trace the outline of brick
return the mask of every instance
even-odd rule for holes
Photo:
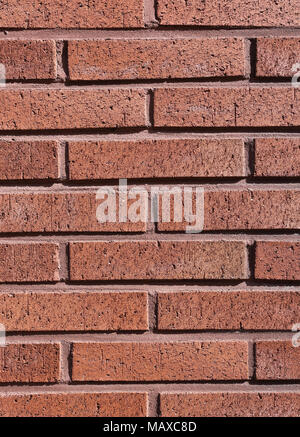
[[[248,277],[246,247],[243,242],[231,241],[145,241],[100,241],[98,242],[78,242],[70,243],[70,277],[71,281],[119,280],[188,279],[242,279]]]
[[[141,39],[89,40],[69,41],[68,48],[69,75],[71,80],[126,80],[213,77],[240,76],[245,76],[245,49],[244,40],[240,38],[182,38],[178,39]]]
[[[232,177],[245,176],[245,159],[243,141],[238,139],[174,139],[154,140],[146,139],[137,141],[110,141],[86,142],[72,141],[68,144],[69,178],[73,180],[87,180],[129,178],[199,177]]]
[[[276,242],[270,241],[260,241],[256,243],[255,270],[255,279],[282,280],[300,280],[300,242],[284,242],[280,241]]]
[[[120,127],[137,127],[146,125],[145,115],[146,99],[146,91],[137,89],[48,89],[29,89],[17,90],[1,89],[0,94],[0,130],[9,130],[78,129]]]
[[[51,383],[58,382],[60,374],[60,348],[59,344],[7,344],[6,346],[0,348],[0,383],[43,383]]]
[[[300,138],[260,138],[255,140],[255,176],[264,177],[295,177],[300,176]]]
[[[255,346],[256,375],[256,379],[261,380],[300,380],[300,349],[293,346],[291,341],[258,341]]]
[[[48,282],[59,281],[59,264],[58,245],[51,243],[34,243],[10,244],[0,243],[0,283],[7,282]]]
[[[299,55],[300,38],[258,38],[257,41],[256,70],[256,75],[259,77],[292,77],[299,68],[293,71],[293,66],[299,62]]]
[[[59,176],[58,149],[58,141],[0,141],[0,180],[30,180],[57,179]]]
[[[33,40],[29,41],[23,40],[0,40],[0,63],[4,64],[6,69],[6,80],[32,80],[36,79],[40,80],[45,79],[55,79],[57,74],[56,69],[56,48],[55,41],[51,41]]]
[[[3,417],[145,417],[147,414],[147,393],[122,392],[82,393],[68,392],[70,393],[51,393],[29,394],[4,394],[0,395],[0,416]]]
[[[136,223],[129,221],[125,223],[113,222],[100,223],[97,219],[97,209],[101,203],[101,199],[96,199],[96,192],[38,193],[34,192],[28,193],[18,193],[0,194],[0,209],[1,213],[0,232],[18,233],[23,232],[116,232],[142,232],[146,230],[146,222],[140,221]],[[128,201],[128,208],[135,200],[135,199]],[[118,203],[118,195],[116,199]]]
[[[0,321],[5,327],[6,331],[21,332],[80,331],[142,331],[148,329],[147,296],[146,292],[94,292],[90,291],[74,292],[37,292],[0,292]]]
[[[252,0],[245,2],[238,0],[224,0],[216,7],[215,0],[207,0],[203,2],[198,0],[191,0],[187,2],[183,2],[180,0],[158,0],[158,18],[161,25],[205,26],[218,27],[225,27],[229,26],[236,27],[280,27],[299,26],[299,7],[298,0],[288,0],[277,2],[270,0],[266,0],[259,2]]]
[[[246,342],[185,342],[151,343],[125,343],[118,342],[114,343],[73,343],[73,354],[72,381],[185,381],[208,380],[239,380],[248,379],[248,346]]]
[[[267,330],[283,330],[290,331],[293,325],[298,323],[299,315],[300,293],[296,292],[278,291],[199,291],[195,292],[162,292],[158,294],[158,330],[165,330],[254,330],[258,331]]]
[[[164,417],[298,417],[300,413],[300,393],[296,392],[261,392],[224,392],[202,393],[162,393],[160,396],[160,403],[161,415]]]
[[[300,201],[300,190],[260,190],[248,188],[247,190],[230,190],[208,191],[204,193],[204,230],[244,230],[293,229],[300,229],[300,223],[299,209]],[[165,223],[161,221],[158,225],[159,231],[179,231],[186,230],[187,223],[184,219],[180,222],[174,222],[174,208],[172,203],[170,218],[171,216],[172,221]],[[184,211],[184,199],[180,210]],[[203,214],[202,207],[197,214]],[[194,204],[195,202],[195,192],[194,194]]]
[[[0,4],[0,27],[5,28],[35,29],[44,28],[88,29],[107,28],[126,28],[143,27],[143,8],[144,10],[143,0],[124,0],[120,2],[117,0],[104,0],[91,2],[88,0],[61,0],[55,3],[51,0],[12,0]]]
[[[230,87],[224,86],[222,87],[172,88],[164,88],[156,89],[154,93],[154,126],[159,127],[265,127],[298,126],[300,122],[300,90],[292,87],[274,86]]]

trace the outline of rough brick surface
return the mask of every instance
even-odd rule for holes
[[[154,100],[154,125],[158,127],[172,126],[177,127],[232,127],[297,126],[300,122],[300,93],[299,89],[291,87],[274,86],[230,87],[170,88],[155,89]]]
[[[60,369],[60,346],[57,344],[7,344],[6,346],[0,348],[0,383],[31,383],[33,382],[38,383],[53,383],[59,381]]]
[[[215,242],[185,241],[161,241],[157,242],[147,241],[114,241],[104,242],[75,242],[70,244],[70,277],[72,281],[121,280],[137,279],[141,280],[166,279],[244,279],[248,277],[247,269],[246,248],[244,243],[232,241]]]
[[[287,138],[289,139],[281,138],[260,138],[255,140],[255,175],[261,177],[295,177],[300,176],[300,138]]]
[[[18,394],[0,395],[0,416],[5,417],[143,417],[147,415],[147,393],[124,392],[102,393],[68,393],[24,394]]]
[[[260,392],[224,392],[202,393],[162,393],[160,396],[160,406],[162,416],[169,417],[298,417],[300,413],[300,394],[297,392]]]
[[[148,39],[134,40],[130,39],[115,40],[70,41],[68,46],[69,62],[69,72],[71,80],[115,80],[150,79],[188,78],[207,77],[245,76],[245,48],[243,39],[231,38],[183,39]]]
[[[59,175],[58,148],[58,141],[0,141],[0,180],[22,180],[57,179]]]
[[[61,0],[55,3],[51,0],[12,0],[0,4],[0,27],[7,28],[35,29],[38,28],[69,28],[74,29],[78,28],[82,29],[105,28],[126,28],[143,27],[143,0],[123,0],[120,2],[117,0],[104,0],[91,2],[88,0]]]
[[[256,378],[260,380],[300,380],[300,351],[299,347],[294,347],[290,341],[262,341],[256,343],[255,351],[256,369]]]
[[[101,204],[102,200],[96,198],[96,191],[92,192],[71,193],[36,193],[0,194],[0,206],[2,217],[0,224],[0,232],[92,232],[141,232],[146,230],[146,223],[140,221],[136,223],[128,222],[124,223],[114,222],[110,222],[102,223],[98,221],[96,215],[98,206]]]
[[[300,242],[266,242],[260,241],[256,243],[255,268],[255,279],[281,280],[300,280]]]
[[[256,74],[260,77],[292,77],[299,68],[293,71],[293,67],[299,62],[299,54],[300,38],[258,38],[257,43],[257,53]]]
[[[285,330],[290,331],[293,325],[298,323],[299,315],[300,293],[296,292],[278,291],[201,291],[197,292],[160,292],[158,298],[158,328],[161,330],[258,330]]]
[[[35,41],[11,40],[0,40],[0,63],[4,64],[6,68],[6,79],[24,80],[35,79],[56,79],[56,50],[55,41],[45,41],[39,40]]]
[[[58,245],[51,243],[34,243],[10,244],[0,243],[0,283],[7,282],[51,282],[59,280],[59,270]]]
[[[244,160],[244,146],[242,141],[238,139],[227,140],[207,139],[190,139],[177,139],[126,141],[70,142],[68,146],[69,172],[70,179],[82,180],[128,178],[203,177],[236,177],[245,175]]]
[[[178,342],[174,343],[73,343],[73,359],[72,380],[77,381],[185,381],[208,380],[237,380],[248,379],[248,346],[246,342]]]
[[[199,214],[204,214],[204,230],[212,230],[275,229],[300,229],[300,223],[299,209],[300,201],[300,190],[256,190],[248,188],[247,190],[220,191],[204,192],[204,213],[201,208]],[[158,223],[158,229],[161,231],[176,231],[185,230],[187,225],[183,219],[181,222]]]
[[[0,130],[30,130],[77,129],[145,126],[145,91],[137,89],[96,89],[92,90],[88,89],[53,89],[49,90],[41,89],[7,90],[0,90]]]
[[[193,0],[186,2],[179,0],[158,0],[158,17],[162,25],[188,25],[201,26],[224,27],[264,27],[299,26],[299,5],[297,0],[288,0],[275,2],[272,0],[266,0],[259,2],[252,0],[243,1],[237,0],[223,0],[216,6],[215,0],[207,0],[203,2],[198,0]]]
[[[28,292],[0,293],[0,321],[5,327],[7,331],[21,332],[80,331],[143,331],[148,329],[147,296],[146,292],[93,292],[89,291],[75,292]]]

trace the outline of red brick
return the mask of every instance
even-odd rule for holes
[[[258,341],[255,347],[256,375],[256,379],[261,380],[300,380],[300,349],[292,345],[292,341]]]
[[[197,292],[173,292],[159,293],[158,298],[158,329],[163,330],[283,330],[290,331],[299,320],[300,292],[274,291],[199,291]]]
[[[299,209],[300,201],[300,190],[260,190],[248,188],[247,190],[215,191],[208,191],[204,193],[204,230],[233,230],[290,229],[300,229],[300,223]],[[187,225],[185,220],[175,223],[173,217],[173,204],[171,210],[171,216],[172,222],[164,223],[160,222],[157,227],[161,231],[180,231],[185,230]],[[182,201],[182,212],[184,203]],[[203,213],[202,208],[199,212]]]
[[[195,393],[162,393],[160,396],[160,403],[161,415],[167,417],[298,417],[300,413],[300,393],[294,392],[261,392],[229,392]]]
[[[147,415],[147,393],[122,392],[84,393],[78,393],[70,392],[68,393],[52,393],[30,394],[4,394],[0,395],[0,416],[3,417],[143,417]]]
[[[245,176],[245,165],[244,148],[242,140],[236,139],[193,139],[174,139],[152,140],[148,139],[136,141],[115,141],[81,142],[70,141],[68,147],[69,171],[69,179],[80,180],[130,178],[199,177],[232,177]]]
[[[104,0],[91,2],[88,0],[61,0],[57,3],[52,0],[11,0],[0,5],[0,27],[5,28],[37,29],[40,28],[96,28],[126,28],[143,27],[143,0],[123,0],[120,2],[117,0]]]
[[[101,200],[96,199],[96,192],[95,192],[43,193],[38,193],[34,192],[28,193],[0,194],[0,210],[2,218],[0,225],[0,232],[80,232],[141,232],[146,230],[146,223],[141,221],[136,223],[129,221],[125,223],[113,222],[102,223],[98,222],[96,214],[98,206],[101,204]],[[128,201],[128,207],[135,200]]]
[[[145,106],[146,94],[145,90],[135,89],[42,89],[26,89],[20,90],[4,89],[0,90],[0,130],[28,130],[97,128],[146,126]]]
[[[255,176],[266,177],[295,177],[300,176],[300,138],[260,138],[255,140]]]
[[[117,280],[190,279],[244,279],[248,278],[246,245],[242,242],[232,241],[122,241],[100,241],[98,242],[78,242],[70,243],[70,278],[74,281]]]
[[[48,383],[58,382],[60,371],[60,348],[59,344],[8,344],[4,347],[0,347],[0,382],[3,383],[39,383],[43,382]]]
[[[260,2],[253,0],[245,2],[238,0],[223,0],[216,6],[215,0],[208,0],[199,2],[199,0],[190,0],[186,3],[181,0],[158,0],[158,17],[161,25],[180,25],[222,27],[232,26],[233,27],[280,27],[299,26],[299,7],[298,0],[287,0],[276,2],[273,0],[264,0]]]
[[[0,141],[0,180],[15,180],[56,179],[59,177],[58,148],[58,141]]]
[[[59,281],[59,264],[58,245],[51,243],[34,243],[12,244],[0,243],[0,283],[7,282],[48,282]]]
[[[248,346],[246,342],[196,342],[140,343],[77,343],[73,344],[73,356],[72,381],[185,381],[208,380],[239,380],[248,379]]]
[[[69,41],[68,45],[69,73],[71,80],[117,80],[150,79],[187,78],[210,77],[245,76],[245,51],[244,40],[240,38],[196,38],[190,39],[182,38],[180,39],[142,39],[89,40]]]
[[[147,297],[146,292],[108,292],[104,293],[88,291],[78,292],[42,292],[0,292],[0,321],[5,327],[6,331],[22,332],[79,331],[136,331],[148,330]]]
[[[0,40],[0,63],[4,64],[6,69],[6,80],[13,80],[48,79],[55,79],[57,74],[56,69],[56,48],[55,41],[51,41],[33,40],[29,41],[25,40]]]
[[[300,280],[300,242],[265,241],[267,242],[259,241],[256,245],[255,274],[255,279],[282,280]]]
[[[156,89],[154,95],[154,126],[159,127],[262,127],[298,126],[300,122],[300,90],[292,87],[274,86],[230,87],[224,86],[223,87],[171,88],[164,88]]]
[[[296,73],[293,70],[293,65],[299,62],[299,54],[300,38],[258,38],[257,41],[256,70],[256,75],[260,77],[291,77]]]

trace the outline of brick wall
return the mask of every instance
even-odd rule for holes
[[[15,0],[0,3],[0,63],[5,64],[7,84],[0,88],[0,321],[5,326],[7,345],[0,348],[0,416],[300,416],[300,350],[292,342],[294,324],[300,323],[300,130],[300,88],[292,85],[293,66],[300,62],[300,13],[298,0],[206,0],[121,0],[67,0]],[[130,186],[143,187],[148,193],[151,186],[204,187],[204,232],[192,234],[186,232],[187,223],[142,222],[100,223],[96,216],[98,187],[115,186],[126,177]]]

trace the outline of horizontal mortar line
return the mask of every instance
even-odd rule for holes
[[[224,187],[235,190],[250,188],[254,188],[262,190],[269,189],[279,190],[284,189],[295,189],[300,187],[298,181],[300,177],[257,177],[250,175],[249,176],[237,177],[187,177],[151,178],[134,178],[128,177],[127,180],[128,187],[137,186],[145,187],[160,186],[178,185],[195,187],[196,186],[202,186],[208,190],[212,187],[218,189]],[[118,187],[120,178],[114,179],[100,179],[80,180],[62,179],[44,180],[0,180],[0,192],[4,193],[8,193],[15,190],[17,192],[33,192],[38,191],[45,192],[53,190],[57,192],[62,191],[71,191],[80,192],[96,190],[102,187],[112,186]]]
[[[53,39],[58,40],[81,39],[124,38],[154,38],[158,39],[181,38],[196,38],[237,37],[251,38],[262,37],[300,37],[300,27],[244,27],[225,27],[213,26],[209,28],[202,26],[160,26],[154,24],[152,28],[129,29],[105,29],[101,28],[97,29],[26,29],[0,28],[0,39],[3,40],[15,38],[24,39]]]
[[[52,293],[56,292],[67,293],[80,293],[84,294],[88,292],[103,293],[107,294],[121,292],[145,292],[151,294],[162,293],[191,292],[253,292],[300,292],[300,285],[276,285],[266,282],[264,283],[250,284],[245,281],[241,281],[234,285],[222,285],[218,284],[206,285],[191,285],[187,284],[179,285],[175,282],[174,284],[136,284],[108,284],[97,285],[71,284],[63,282],[59,283],[40,285],[42,284],[0,284],[0,293]]]
[[[47,333],[30,331],[30,332],[15,333],[11,334],[7,330],[7,344],[34,343],[38,343],[45,342],[49,343],[65,341],[72,342],[83,342],[90,343],[97,342],[102,343],[119,342],[126,343],[137,342],[141,343],[162,342],[172,342],[215,341],[242,341],[246,342],[250,341],[269,340],[275,341],[277,340],[292,341],[293,334],[291,325],[290,331],[247,331],[205,331],[196,333],[191,331],[178,332],[174,331],[166,333],[161,332],[152,332],[148,331],[144,333],[128,332],[124,333],[108,332],[78,332],[74,333],[64,332],[55,332]]]
[[[74,385],[64,385],[60,384],[53,386],[14,386],[16,385],[0,387],[1,396],[7,394],[12,396],[16,395],[47,394],[53,394],[58,393],[65,394],[78,393],[78,394],[93,393],[98,394],[110,392],[114,393],[131,392],[155,394],[164,393],[214,393],[222,392],[237,393],[243,392],[250,393],[254,393],[258,392],[263,393],[275,392],[290,393],[299,393],[299,385],[295,384],[292,386],[288,384],[280,384],[279,380],[276,385],[271,386],[265,385],[256,386],[249,388],[246,383],[242,384],[237,383],[227,384],[213,383],[209,384],[203,383],[181,383],[173,384],[175,383],[163,384],[165,383],[154,384],[144,383],[143,385],[123,383],[123,385],[113,384],[97,385],[93,384],[87,385],[78,384]]]
[[[42,233],[32,236],[24,234],[20,235],[9,234],[9,240],[7,235],[4,234],[0,235],[0,240],[1,244],[47,241],[60,243],[71,242],[92,242],[103,241],[107,242],[114,241],[172,241],[200,241],[243,241],[249,244],[253,244],[255,240],[260,241],[266,240],[269,241],[300,241],[300,234],[298,233],[291,234],[287,233],[273,234],[248,234],[243,231],[240,233],[228,234],[224,231],[217,234],[213,233],[197,234],[178,233],[174,234],[166,233],[157,234],[147,233],[105,233],[93,234],[77,233],[79,234],[70,233],[67,235],[45,235]]]
[[[7,138],[12,138],[17,141],[21,138],[28,138],[28,140],[53,139],[69,141],[73,138],[78,139],[87,138],[111,139],[113,138],[122,140],[130,137],[136,139],[144,139],[143,135],[147,132],[147,138],[172,138],[170,137],[179,138],[184,137],[191,138],[194,136],[198,138],[218,137],[223,138],[245,138],[276,137],[280,135],[284,138],[295,137],[299,138],[300,130],[300,126],[270,127],[188,127],[156,127],[147,129],[146,125],[134,128],[99,128],[85,129],[35,130],[0,130],[0,137],[3,141]]]
[[[8,395],[50,394],[61,393],[65,394],[78,393],[101,393],[114,392],[118,393],[122,392],[155,393],[163,392],[186,393],[198,393],[230,392],[236,393],[243,392],[251,393],[262,392],[277,392],[300,393],[300,384],[287,384],[277,381],[276,384],[270,385],[266,384],[254,385],[247,383],[242,383],[236,382],[229,384],[225,382],[223,383],[192,383],[188,382],[184,383],[172,383],[166,384],[162,382],[158,384],[145,383],[142,385],[134,383],[130,384],[128,382],[121,385],[106,383],[102,385],[92,384],[66,384],[60,383],[53,385],[9,385],[0,386],[0,392],[1,396]]]
[[[236,180],[232,183],[228,183],[225,178],[195,178],[195,180],[174,177],[165,181],[161,178],[149,179],[145,180],[141,179],[128,179],[128,189],[137,185],[150,191],[152,186],[173,186],[177,187],[179,184],[183,187],[188,187],[193,188],[195,184],[203,186],[208,192],[212,192],[216,191],[220,192],[229,190],[235,192],[247,190],[270,191],[292,190],[296,191],[300,190],[300,183],[291,182],[287,183],[283,183],[280,179],[276,181],[276,184],[265,181],[259,183],[255,183],[255,179],[248,182],[246,179],[231,178]],[[87,185],[70,185],[71,180],[64,183],[56,183],[44,185],[38,185],[38,180],[36,185],[18,185],[12,184],[8,186],[0,184],[0,194],[16,194],[24,193],[29,194],[33,193],[40,194],[53,194],[76,193],[85,193],[96,192],[99,188],[103,188],[111,183],[117,190],[119,187],[119,180],[101,180],[98,184],[94,181]]]
[[[251,82],[247,79],[243,80],[209,81],[189,80],[171,81],[143,81],[139,83],[133,81],[129,83],[112,81],[99,83],[96,81],[79,83],[62,82],[40,83],[8,82],[5,87],[0,90],[1,93],[10,90],[42,90],[46,91],[53,90],[74,90],[83,91],[94,90],[121,89],[143,89],[147,90],[157,88],[197,88],[212,88],[216,87],[233,88],[241,89],[249,87],[252,88],[278,88],[282,87],[294,89],[291,82],[284,81],[280,82],[277,81],[273,82],[268,81],[262,82]]]
[[[44,135],[43,133],[37,135],[34,130],[29,134],[23,134],[22,132],[15,134],[10,134],[4,135],[3,131],[0,130],[0,141],[34,141],[51,140],[64,142],[71,141],[130,141],[153,140],[157,140],[198,139],[233,139],[250,140],[253,138],[272,138],[275,136],[282,139],[289,138],[296,138],[300,139],[300,133],[290,132],[291,133],[275,132],[259,132],[259,128],[257,128],[258,132],[229,132],[231,133],[216,131],[215,133],[203,132],[180,131],[176,132],[164,132],[159,130],[147,129],[142,129],[137,132],[122,133],[114,132],[109,133],[105,132],[99,132],[95,134],[81,132],[69,134],[60,133],[60,134],[50,132]]]

